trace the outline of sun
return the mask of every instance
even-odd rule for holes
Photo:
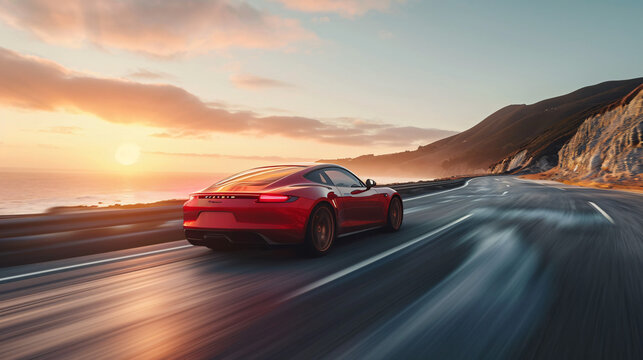
[[[115,157],[116,161],[123,165],[129,166],[137,162],[140,156],[140,148],[138,145],[131,143],[125,143],[120,145],[117,149],[115,153]]]

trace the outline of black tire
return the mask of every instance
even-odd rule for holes
[[[334,215],[330,206],[321,204],[314,208],[310,215],[306,231],[306,235],[304,243],[304,248],[307,254],[315,257],[324,255],[330,250],[336,237],[336,224]]]
[[[385,231],[394,232],[399,230],[402,224],[403,220],[403,205],[401,200],[399,196],[394,196],[390,201],[388,210],[387,215],[387,223],[385,227]]]

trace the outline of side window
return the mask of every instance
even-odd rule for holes
[[[304,175],[305,178],[314,182],[326,185],[332,185],[329,179],[326,175],[322,170],[317,170]]]
[[[342,187],[363,187],[361,181],[351,174],[341,169],[337,169],[333,168],[334,169],[325,169],[324,171],[333,183],[335,186]]]

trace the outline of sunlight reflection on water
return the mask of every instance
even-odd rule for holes
[[[0,171],[0,215],[16,214],[39,213],[56,206],[68,206],[89,205],[106,206],[116,204],[128,204],[145,203],[173,199],[185,199],[190,192],[197,191],[212,184],[226,175],[226,174],[153,172],[126,175],[86,172],[38,172]]]

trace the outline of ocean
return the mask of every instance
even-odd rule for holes
[[[87,206],[106,206],[118,204],[126,204],[147,203],[164,200],[179,199],[187,199],[189,193],[203,189],[228,175],[221,173],[173,173],[151,172],[136,174],[118,174],[93,172],[59,171],[44,172],[36,171],[0,170],[0,215],[8,215],[42,213],[53,207],[86,205]]]
[[[124,205],[128,204],[147,203],[165,200],[186,199],[191,192],[198,191],[207,187],[230,174],[220,173],[199,173],[151,172],[135,174],[121,174],[73,171],[25,171],[0,169],[0,215],[32,214],[45,212],[50,208],[62,206],[97,206],[101,207],[119,204]],[[373,177],[380,184],[396,182],[417,181],[418,179],[407,178]]]

